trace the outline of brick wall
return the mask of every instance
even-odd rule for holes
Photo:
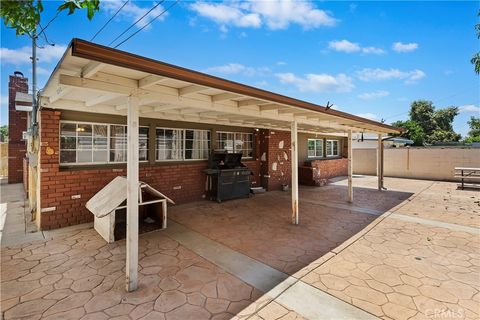
[[[27,131],[27,113],[23,111],[15,111],[15,100],[16,92],[28,93],[28,80],[27,78],[12,76],[9,77],[9,123],[8,160],[8,183],[19,183],[23,181],[23,159],[26,153],[26,144],[22,137],[23,131]]]
[[[96,167],[69,169],[59,167],[59,123],[61,116],[61,112],[44,109],[40,115],[40,143],[39,161],[40,183],[40,205],[41,211],[40,225],[41,229],[52,229],[92,221],[94,216],[85,208],[85,203],[96,193],[115,177],[121,175],[126,176],[126,165],[116,165],[112,167]],[[251,177],[252,185],[261,185],[268,190],[280,190],[282,184],[291,184],[290,139],[290,132],[286,131],[266,130],[260,130],[256,133],[255,146],[255,155],[258,159],[242,161],[254,172]],[[207,162],[188,162],[180,164],[140,165],[139,178],[173,199],[178,204],[199,200],[204,197],[206,177],[202,170],[207,167]],[[348,160],[344,158],[312,161],[309,166],[303,166],[299,168],[299,182],[303,184],[320,185],[328,178],[347,174],[347,168]]]
[[[260,131],[260,144],[261,176],[262,174],[261,181],[263,187],[270,191],[273,190],[280,190],[282,185],[284,184],[291,185],[291,163],[290,159],[291,151],[291,143],[290,132],[286,131],[267,130],[265,129]]]
[[[304,165],[299,168],[299,183],[301,184],[314,186],[315,185],[320,186],[325,185],[328,181],[328,179],[339,176],[344,176],[348,175],[348,158],[340,158],[336,159],[315,160],[310,162],[306,162]]]
[[[42,210],[40,224],[41,229],[51,229],[93,221],[93,216],[85,207],[85,203],[96,193],[115,177],[121,175],[126,176],[126,166],[119,165],[115,168],[103,168],[61,170],[59,166],[59,131],[60,111],[42,110],[40,118],[40,128],[41,144],[39,161],[40,165],[41,184],[40,206]],[[140,166],[139,178],[168,196],[178,204],[202,199],[204,195],[206,177],[202,170],[206,168],[207,161],[191,163],[170,165]],[[248,160],[243,162],[253,171],[252,184],[259,184],[260,164],[255,160]],[[80,199],[71,199],[75,195],[80,195]]]

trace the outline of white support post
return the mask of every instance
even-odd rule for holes
[[[297,132],[297,122],[293,121],[291,124],[291,182],[292,188],[291,192],[292,196],[292,224],[298,225],[299,221],[298,202],[298,148],[297,143],[298,139]]]
[[[348,133],[348,202],[352,203],[353,201],[353,181],[352,177],[353,173],[353,161],[352,136],[352,130],[349,130]]]
[[[378,133],[377,155],[377,172],[378,186],[378,190],[381,191],[383,186],[383,180],[382,176],[383,166],[383,161],[382,146],[383,148],[382,135]]]
[[[130,292],[137,289],[138,275],[138,226],[139,222],[138,211],[138,204],[139,196],[138,192],[139,182],[139,98],[131,96],[127,98],[128,113],[127,111],[127,215],[126,238],[126,289]]]

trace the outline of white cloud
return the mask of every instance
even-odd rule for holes
[[[357,116],[368,119],[376,121],[380,120],[379,119],[379,118],[376,114],[370,113],[359,113],[361,114],[357,114]]]
[[[410,84],[414,83],[421,79],[427,75],[421,70],[417,69],[409,71],[402,71],[398,69],[382,69],[378,68],[374,69],[368,68],[364,68],[356,73],[358,78],[363,81],[369,82],[372,81],[378,81],[395,79],[404,80],[405,83]]]
[[[390,94],[388,91],[382,90],[378,90],[378,91],[367,93],[365,93],[358,95],[358,99],[359,98],[363,100],[371,100],[388,96]]]
[[[256,28],[260,27],[262,23],[260,16],[256,13],[248,13],[243,11],[239,8],[234,7],[232,4],[212,3],[197,2],[191,5],[192,9],[202,16],[208,18],[225,27],[225,25],[231,25],[239,27],[252,27]]]
[[[335,76],[327,74],[308,74],[303,77],[298,77],[292,73],[280,73],[276,75],[279,79],[281,83],[286,84],[292,84],[296,86],[299,91],[304,92],[350,92],[354,87],[353,82],[351,78],[344,74],[339,74]]]
[[[364,47],[362,48],[362,52],[366,54],[383,54],[386,52],[383,49],[370,46],[371,47]]]
[[[247,76],[259,76],[267,74],[270,72],[270,69],[266,67],[259,67],[257,68],[245,66],[241,64],[237,63],[230,63],[224,65],[211,67],[205,70],[208,73],[231,74],[241,74]]]
[[[2,64],[5,63],[16,65],[31,64],[31,47],[26,46],[21,48],[16,49],[4,48],[0,48],[0,55]],[[64,53],[66,49],[66,45],[57,45],[53,46],[46,46],[43,48],[38,48],[37,51],[38,63],[46,63],[57,62],[61,58]]]
[[[347,40],[340,40],[336,41],[330,41],[328,47],[336,51],[346,52],[348,53],[357,52],[361,50],[361,49],[358,43],[353,43]]]
[[[357,43],[352,42],[345,39],[341,40],[330,41],[328,47],[330,49],[341,52],[350,53],[361,52],[367,54],[382,54],[386,52],[382,49],[371,46],[367,47],[362,47]]]
[[[211,2],[196,2],[189,7],[201,16],[212,20],[218,24],[242,27],[258,28],[265,25],[271,30],[286,29],[292,24],[296,24],[306,29],[311,29],[323,26],[334,26],[337,21],[328,12],[316,8],[312,2],[308,1],[299,2],[291,0],[274,0],[270,1],[257,1],[237,2],[237,1],[217,3]]]
[[[480,114],[480,107],[478,107],[472,104],[473,105],[468,105],[460,106],[459,108],[459,112],[464,113],[475,113]]]
[[[418,44],[416,43],[408,43],[396,42],[392,44],[392,49],[397,52],[411,52],[416,50],[417,48],[418,50]]]
[[[276,63],[278,66],[282,66],[287,65],[287,63],[283,61],[279,61]]]
[[[132,1],[129,1],[119,13],[117,16],[132,23],[136,21],[149,11],[157,2],[151,3],[149,1],[148,7],[141,7],[137,5]],[[106,11],[108,14],[113,15],[124,3],[124,1],[112,0],[102,0],[101,3],[101,9]],[[137,23],[136,27],[140,28],[144,26],[151,20],[159,15],[163,12],[165,8],[161,5],[160,5],[147,14],[142,20]],[[168,14],[168,12],[166,12],[159,17],[154,21],[163,21]],[[144,28],[147,29],[151,27],[151,25]],[[140,1],[141,4],[144,1]]]

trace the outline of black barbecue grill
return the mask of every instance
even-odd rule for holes
[[[208,169],[204,170],[207,175],[207,188],[206,193],[207,199],[212,200],[220,201],[246,197],[248,197],[250,193],[250,176],[253,172],[241,163],[242,153],[227,153],[213,152],[210,157]]]

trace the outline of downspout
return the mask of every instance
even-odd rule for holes
[[[38,134],[37,121],[38,106],[37,89],[37,35],[35,31],[32,38],[32,58],[31,56],[32,62],[32,106],[31,129],[31,133],[34,138]]]

